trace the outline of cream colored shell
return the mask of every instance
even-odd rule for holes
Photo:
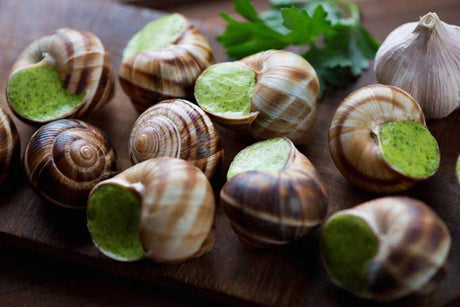
[[[333,118],[329,131],[329,147],[331,155],[337,167],[344,176],[354,184],[361,188],[372,192],[383,193],[391,193],[406,190],[413,186],[419,179],[406,177],[394,169],[383,159],[378,140],[379,131],[382,124],[388,122],[406,120],[412,120],[425,125],[424,115],[418,103],[407,93],[399,88],[381,85],[370,85],[351,93],[339,106]]]
[[[389,301],[415,292],[424,293],[431,291],[445,272],[445,266],[451,243],[451,238],[445,223],[424,203],[415,199],[407,197],[384,197],[367,202],[350,209],[337,212],[328,219],[325,225],[333,218],[342,215],[350,215],[362,218],[372,230],[378,239],[379,245],[377,253],[369,265],[367,277],[370,297],[379,300]],[[340,286],[338,282],[331,277],[334,282]]]
[[[447,24],[441,21],[436,13],[428,13],[417,22],[407,23],[399,27],[389,34],[377,52],[375,62],[376,79],[383,84],[393,85],[402,88],[412,95],[421,105],[427,119],[445,117],[460,107],[460,27]]]
[[[91,33],[86,31],[81,31],[68,28],[63,28],[50,35],[45,36],[38,39],[28,46],[21,54],[13,66],[9,78],[10,81],[14,74],[23,69],[46,65],[55,67],[58,71],[64,87],[70,92],[74,94],[85,94],[83,101],[74,109],[53,120],[64,118],[77,118],[94,111],[100,108],[112,98],[114,89],[113,76],[109,54],[98,37]],[[29,121],[33,120],[22,118],[21,115],[15,112],[22,120]],[[52,121],[48,120],[43,122],[39,121],[33,122],[42,123]],[[10,105],[13,111],[15,111],[11,104]]]
[[[208,42],[196,28],[186,19],[186,25],[182,32],[175,40],[165,47],[161,49],[140,51],[122,62],[119,72],[119,78],[121,86],[139,112],[142,112],[154,104],[166,99],[177,98],[189,98],[193,97],[193,89],[195,81],[202,71],[212,64],[214,61],[212,50]]]
[[[164,101],[151,107],[138,117],[132,129],[129,144],[129,153],[133,164],[152,158],[159,157],[172,157],[184,159],[201,169],[209,179],[212,177],[217,169],[221,164],[223,153],[220,137],[212,122],[202,109],[186,100],[176,99]]]
[[[14,162],[19,160],[20,143],[19,139],[19,135],[15,125],[8,114],[0,106],[0,184],[5,181],[11,169],[11,167]]]

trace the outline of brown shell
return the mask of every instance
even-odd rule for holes
[[[20,141],[18,132],[14,123],[11,119],[9,115],[0,107],[0,184],[4,182],[6,179],[13,163],[18,160],[20,152]]]
[[[80,120],[59,120],[43,126],[34,133],[26,147],[24,155],[24,165],[27,176],[34,190],[45,199],[55,204],[70,208],[85,208],[89,193],[96,184],[115,175],[116,171],[116,158],[115,153],[105,135],[101,130]]]
[[[9,81],[14,74],[20,70],[38,66],[47,65],[53,66],[58,70],[64,87],[70,92],[77,95],[85,92],[85,98],[76,108],[57,118],[51,119],[54,120],[65,118],[77,118],[97,110],[111,99],[113,95],[114,87],[111,63],[109,55],[99,38],[90,32],[76,30],[68,28],[63,28],[58,30],[53,34],[42,37],[30,44],[21,54],[15,63],[10,74]],[[27,122],[40,123],[45,123],[52,120],[43,121],[34,121],[28,118],[24,118],[16,112],[10,102],[9,103],[11,108],[19,118]]]
[[[182,159],[163,157],[146,160],[133,166],[114,177],[103,182],[94,188],[93,192],[98,188],[105,185],[112,185],[124,188],[134,193],[140,197],[141,201],[140,238],[146,252],[144,256],[158,262],[173,263],[184,261],[190,258],[198,257],[211,250],[214,243],[214,231],[213,226],[214,220],[215,202],[212,187],[204,174],[196,167]]]
[[[164,48],[157,50],[149,50],[138,52],[123,62],[119,71],[119,78],[122,88],[129,97],[137,110],[141,113],[154,104],[165,99],[178,98],[189,98],[193,97],[193,89],[195,81],[202,71],[214,62],[212,50],[208,42],[196,28],[187,20],[184,30],[174,41]]]
[[[223,152],[220,137],[212,122],[201,108],[185,100],[177,99],[164,101],[151,107],[147,110],[136,120],[131,133],[129,145],[129,153],[133,164],[152,158],[159,157],[171,157],[183,159],[193,164],[203,171],[208,178],[212,177],[220,163],[222,159]]]
[[[288,160],[282,170],[278,172],[249,171],[241,173],[231,178],[223,187],[220,194],[224,212],[230,220],[233,228],[243,243],[252,248],[260,248],[276,246],[286,244],[293,240],[299,239],[309,233],[312,229],[320,224],[327,211],[327,204],[326,187],[313,165],[304,155],[300,153],[287,138],[290,144],[291,148]]]
[[[297,144],[305,144],[311,139],[316,116],[316,103],[319,92],[319,83],[317,75],[312,66],[302,57],[292,52],[276,50],[269,50],[249,56],[235,63],[255,72],[256,76],[256,82],[251,102],[251,114],[241,118],[229,118],[208,112],[216,121],[233,130],[247,130],[255,139],[266,139],[278,137],[287,137]]]
[[[445,265],[451,244],[450,234],[444,222],[427,205],[420,201],[409,197],[384,197],[367,202],[353,208],[337,212],[327,220],[326,225],[332,219],[340,215],[350,215],[362,218],[367,223],[379,240],[379,247],[377,253],[370,264],[367,276],[369,288],[369,294],[373,299],[386,301],[398,298],[415,292],[426,293],[432,290],[445,273]],[[331,277],[334,282],[340,286],[338,282]]]
[[[409,189],[420,179],[407,177],[393,169],[383,158],[379,143],[377,139],[380,132],[380,127],[383,123],[402,120],[413,120],[425,125],[425,119],[419,104],[406,92],[396,87],[381,85],[371,85],[353,92],[339,106],[333,118],[329,131],[329,147],[331,155],[338,169],[350,182],[365,190],[380,193],[392,193]]]

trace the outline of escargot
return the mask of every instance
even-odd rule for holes
[[[19,135],[17,131],[16,127],[14,123],[6,112],[0,106],[0,183],[3,183],[6,179],[8,175],[12,165],[18,159],[19,155],[20,145]]]
[[[220,194],[224,212],[230,220],[232,226],[242,242],[250,248],[262,248],[282,245],[306,235],[315,227],[320,224],[327,211],[326,187],[312,163],[302,154],[298,151],[290,140],[286,138],[277,138],[264,141],[251,145],[236,155],[229,168],[227,176],[228,180],[223,187]]]
[[[206,69],[197,79],[195,87],[195,95],[197,103],[217,122],[231,129],[249,132],[255,139],[266,139],[286,136],[297,144],[307,143],[312,133],[316,115],[316,102],[319,91],[319,83],[317,75],[313,68],[305,59],[298,55],[287,51],[269,50],[244,58],[240,61],[215,64]]]
[[[181,159],[165,157],[146,160],[131,167],[116,176],[97,185],[90,194],[87,207],[88,227],[94,243],[102,253],[113,259],[121,261],[133,261],[146,258],[159,262],[177,263],[193,257],[197,257],[211,250],[214,242],[214,232],[213,227],[215,204],[214,197],[211,186],[206,177],[197,167]]]
[[[438,169],[440,161],[440,156],[438,144],[425,125],[424,115],[418,103],[406,92],[396,87],[381,85],[371,85],[353,92],[339,106],[333,118],[329,131],[329,147],[331,155],[340,172],[352,183],[365,190],[378,193],[392,193],[409,189],[416,183],[433,175]]]
[[[116,172],[116,158],[115,153],[104,133],[96,127],[79,120],[72,120],[64,119],[45,124],[33,134],[26,147],[23,160],[25,171],[31,185],[39,196],[57,205],[70,208],[85,208],[88,196],[93,187],[100,182],[113,176]]]
[[[370,201],[350,209],[337,212],[326,221],[321,236],[321,247],[323,259],[328,273],[334,283],[357,296],[387,301],[401,297],[415,292],[426,293],[433,289],[445,272],[445,264],[450,249],[451,241],[449,232],[445,224],[430,208],[420,201],[406,197],[386,197]]]
[[[181,158],[193,164],[203,171],[208,178],[211,178],[222,159],[222,149],[220,137],[211,120],[199,107],[185,100],[177,99],[164,101],[151,107],[142,114],[136,121],[132,129],[129,144],[129,152],[132,163],[138,163],[150,158],[161,157],[170,157]]]
[[[10,107],[19,118],[25,121],[33,123],[44,123],[63,118],[77,118],[96,110],[109,101],[113,94],[113,84],[112,69],[108,53],[99,38],[89,32],[63,28],[50,35],[39,38],[27,47],[21,54],[15,63],[9,76],[7,88],[7,99]]]
[[[208,42],[196,28],[183,16],[179,14],[172,14],[153,21],[133,36],[124,50],[122,64],[119,71],[119,78],[121,86],[139,112],[144,111],[153,104],[166,99],[177,98],[193,98],[193,87],[197,78],[203,70],[214,62],[212,50]]]

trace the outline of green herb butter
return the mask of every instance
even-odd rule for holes
[[[440,161],[440,155],[438,145],[435,139],[424,125],[414,121],[397,121],[383,124],[380,131],[380,141],[384,159],[396,169],[403,174],[408,176],[420,178],[428,177],[437,171]]]
[[[460,184],[460,155],[459,155],[456,166],[456,174],[458,183]]]
[[[123,62],[137,52],[146,50],[161,49],[165,47],[177,38],[185,28],[186,22],[185,18],[179,14],[172,14],[156,20],[155,20],[148,24],[131,38],[126,47],[123,54]]]
[[[290,151],[290,145],[285,139],[279,138],[260,142],[250,146],[240,152],[231,164],[227,176],[227,180],[240,173],[253,170],[262,171],[270,171],[274,172],[279,171],[284,167],[288,159]]]
[[[195,96],[199,105],[208,112],[218,115],[235,118],[247,115],[251,112],[251,99],[255,84],[255,73],[252,71],[231,63],[223,63],[214,65],[209,68],[197,79],[195,89]]]
[[[343,214],[335,217],[327,223],[322,233],[321,247],[328,270],[332,278],[349,291],[361,296],[366,296],[368,289],[367,277],[369,265],[376,254],[378,250],[378,240],[371,229],[363,219],[350,215]]]
[[[83,101],[85,94],[74,95],[67,91],[63,86],[58,71],[54,68],[47,66],[40,66],[21,70],[13,75],[9,83],[7,91],[8,99],[13,109],[25,118],[32,120],[44,121],[54,119],[74,109]]]
[[[142,258],[145,254],[139,236],[139,227],[141,207],[141,202],[134,194],[120,187],[110,185],[106,185],[97,189],[91,196],[88,203],[88,223],[90,232],[93,240],[102,251],[119,259],[134,260]]]

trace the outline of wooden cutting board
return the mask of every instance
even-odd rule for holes
[[[0,238],[2,242],[49,254],[134,278],[144,280],[182,291],[191,291],[220,302],[235,303],[240,301],[274,305],[299,305],[332,306],[372,304],[355,298],[334,286],[328,279],[320,261],[316,233],[308,238],[284,247],[270,250],[253,251],[242,247],[219,206],[216,219],[216,243],[214,249],[203,257],[178,265],[160,265],[147,261],[135,263],[119,263],[102,256],[92,244],[86,228],[84,212],[63,210],[46,203],[37,197],[28,186],[22,171],[18,171],[8,183],[0,188]],[[60,27],[72,27],[91,31],[100,37],[111,54],[114,65],[118,69],[123,48],[130,37],[147,22],[159,17],[160,13],[106,1],[84,0],[54,0],[31,1],[0,0],[0,83],[4,91],[9,69],[22,49],[35,39]],[[454,176],[455,159],[460,151],[460,111],[445,119],[429,122],[428,126],[439,142],[442,154],[440,170],[434,177],[407,193],[426,202],[446,221],[452,235],[453,242],[447,275],[434,293],[426,297],[412,296],[394,303],[401,306],[439,306],[460,304],[460,190]],[[358,88],[375,82],[373,72],[369,71],[345,88],[328,91],[324,100],[320,102],[314,142],[300,149],[316,166],[327,183],[329,192],[329,214],[377,197],[354,187],[343,178],[331,160],[327,144],[327,130],[336,107],[347,94]],[[413,0],[409,1],[391,0],[384,1],[369,0],[359,2],[362,8],[364,25],[381,40],[395,27],[404,22],[413,21],[428,11],[435,11],[448,23],[459,23],[460,7],[458,0]],[[120,170],[129,167],[127,146],[130,128],[138,115],[117,83],[116,95],[107,107],[83,119],[105,130],[116,149]],[[252,142],[224,133],[225,168],[239,150]],[[222,28],[213,24],[197,24],[211,42],[218,62],[225,60],[224,52],[213,38]],[[35,129],[15,120],[20,131],[22,149]],[[5,105],[5,99],[2,95],[0,104]]]

